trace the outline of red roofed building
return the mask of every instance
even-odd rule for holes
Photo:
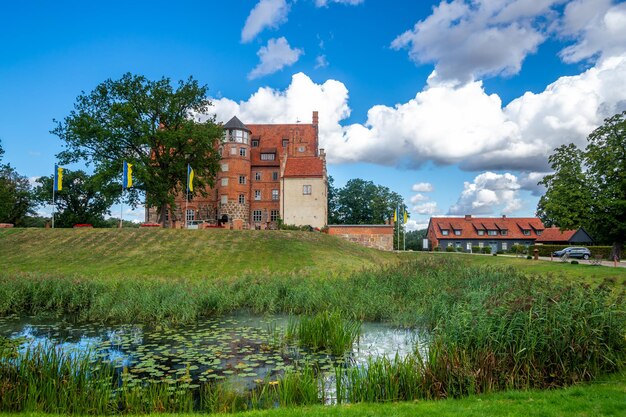
[[[324,149],[318,149],[318,112],[314,111],[311,124],[244,124],[235,116],[224,125],[224,138],[220,146],[221,168],[217,176],[215,187],[208,190],[208,197],[197,196],[186,203],[184,197],[176,199],[177,211],[168,215],[167,223],[174,227],[180,227],[185,224],[227,224],[236,229],[257,229],[276,228],[278,219],[282,219],[285,224],[308,225],[321,228],[327,224],[327,179]],[[157,213],[153,210],[146,210],[146,222],[157,221]]]
[[[565,245],[572,244],[589,244],[593,243],[593,240],[589,234],[582,228],[575,230],[566,230],[562,231],[557,227],[551,227],[544,230],[544,233],[535,242],[539,244],[561,244]]]
[[[520,245],[531,246],[544,233],[545,227],[539,218],[509,218],[505,216],[498,218],[480,218],[467,215],[463,218],[455,217],[434,217],[430,219],[427,231],[427,237],[432,248],[439,247],[441,251],[449,247],[469,253],[473,247],[490,247],[492,252],[507,251],[514,245]]]

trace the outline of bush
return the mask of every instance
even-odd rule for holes
[[[597,255],[601,255],[603,259],[611,260],[612,246],[586,246],[573,244],[571,245],[534,245],[529,247],[529,253],[533,253],[534,248],[539,250],[539,256],[545,256],[549,257],[553,252],[572,246],[587,247],[591,252],[593,258]]]
[[[484,254],[491,254],[491,247],[489,246],[485,247],[483,247],[481,252]]]
[[[446,252],[453,252],[455,251],[454,247],[450,246],[447,246],[446,248]]]
[[[576,265],[580,263],[576,260],[573,260],[572,259],[571,264]]]
[[[436,246],[434,249],[435,252],[438,252],[442,249],[438,246]]]
[[[499,254],[503,254],[505,253],[501,250],[499,250],[495,253]]]
[[[528,255],[527,254],[526,259],[530,260],[534,258],[530,255]]]
[[[478,246],[473,246],[471,247],[472,253],[481,253],[481,248]]]
[[[493,256],[497,256],[498,252],[492,254]]]

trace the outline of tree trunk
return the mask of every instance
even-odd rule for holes
[[[614,242],[612,247],[611,260],[613,260],[617,257],[618,262],[621,258],[621,257],[623,250],[623,242]]]
[[[165,228],[166,226],[166,216],[168,207],[167,204],[163,204],[165,205],[162,205],[159,211],[159,218],[158,220],[162,227]]]

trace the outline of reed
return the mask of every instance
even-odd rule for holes
[[[324,350],[335,356],[341,356],[351,349],[354,344],[359,338],[361,330],[361,322],[344,318],[340,312],[336,311],[332,312],[324,311],[311,316],[306,315],[302,316],[297,319],[291,318],[287,326],[286,337],[287,340],[295,340],[302,346],[308,347],[315,351],[319,351]]]

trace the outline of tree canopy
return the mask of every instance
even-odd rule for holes
[[[77,99],[74,108],[63,121],[55,121],[56,125],[52,132],[65,142],[66,149],[57,155],[61,164],[83,161],[94,165],[95,173],[101,182],[121,181],[123,160],[133,165],[133,186],[125,195],[130,204],[137,205],[144,195],[146,206],[157,207],[163,214],[169,205],[173,207],[176,196],[182,194],[186,188],[187,164],[191,165],[195,172],[193,194],[206,194],[205,187],[214,185],[214,179],[219,167],[219,156],[216,145],[222,138],[222,129],[212,117],[202,122],[195,116],[207,113],[211,104],[207,97],[207,87],[201,85],[191,77],[185,81],[179,81],[174,88],[169,77],[154,81],[139,75],[126,74],[119,80],[107,80],[100,84],[89,94],[82,93]]]
[[[103,183],[97,176],[90,176],[81,170],[73,171],[64,169],[63,189],[56,192],[56,204],[55,225],[59,227],[71,227],[76,224],[87,223],[97,227],[109,226],[104,217],[110,213],[110,206],[120,197],[121,189],[119,184],[111,182]],[[52,194],[53,176],[48,177],[42,177],[37,180],[38,184],[34,191],[35,200],[41,205],[46,205],[52,203]]]
[[[382,224],[393,218],[394,211],[398,206],[402,214],[407,208],[401,195],[392,191],[387,187],[375,184],[371,181],[367,181],[360,179],[350,179],[344,187],[338,189],[334,187],[332,177],[330,177],[328,194],[329,224]]]
[[[538,207],[538,215],[548,224],[554,224],[563,229],[582,227],[589,231],[596,240],[613,243],[613,255],[620,257],[626,237],[626,110],[609,118],[605,119],[604,124],[592,132],[587,138],[588,144],[584,151],[571,144],[557,148],[549,160],[555,173],[547,176],[540,183],[547,187],[546,193],[540,200]]]
[[[17,226],[23,226],[26,218],[29,214],[34,214],[32,197],[30,184],[27,177],[22,176],[9,164],[2,164],[0,167],[0,223],[11,223]],[[0,162],[1,162],[4,152],[0,142]]]

